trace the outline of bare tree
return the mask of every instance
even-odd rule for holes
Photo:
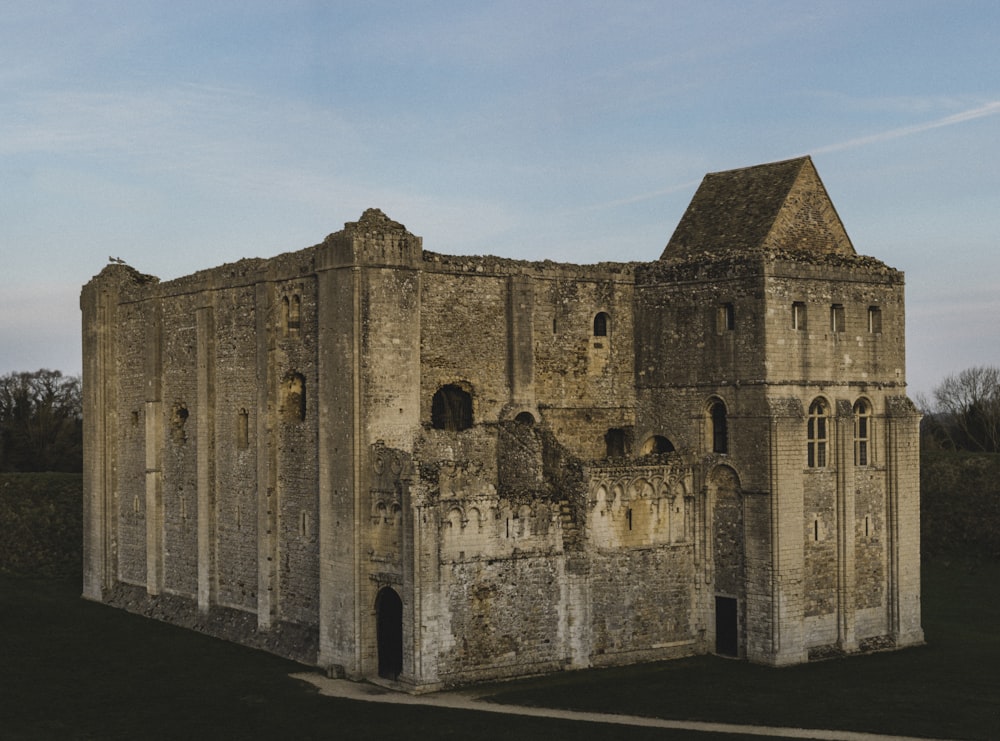
[[[1000,368],[993,366],[976,366],[947,377],[934,389],[935,413],[940,435],[954,448],[988,452],[1000,452]]]
[[[82,403],[81,382],[79,376],[63,376],[62,372],[43,369],[35,372],[11,373],[0,377],[0,470],[15,471],[82,471]]]

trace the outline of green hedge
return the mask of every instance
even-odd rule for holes
[[[82,475],[71,473],[2,473],[0,480],[0,572],[23,576],[63,576],[80,572],[82,547]]]

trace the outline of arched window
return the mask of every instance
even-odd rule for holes
[[[514,419],[516,423],[527,426],[532,426],[535,422],[534,416],[529,412],[526,411],[518,413]]]
[[[600,312],[595,316],[593,326],[593,335],[596,337],[604,337],[609,336],[611,325],[611,317],[605,312]]]
[[[709,407],[709,412],[711,427],[712,449],[713,453],[728,454],[728,431],[727,412],[725,404],[719,399],[712,401]]]
[[[871,431],[871,408],[867,400],[861,399],[854,406],[855,431],[854,436],[854,454],[856,466],[869,466]]]
[[[641,450],[642,455],[662,454],[667,453],[674,452],[675,448],[669,439],[660,435],[654,435],[647,439],[644,443]]]
[[[826,467],[828,412],[826,402],[821,399],[815,399],[810,406],[807,425],[807,464],[809,468],[822,468]]]
[[[456,385],[445,385],[438,389],[432,400],[431,419],[433,428],[454,432],[460,431],[470,428],[473,423],[473,410],[471,394]]]

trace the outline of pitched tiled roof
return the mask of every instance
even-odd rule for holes
[[[707,253],[772,249],[829,253],[856,254],[809,156],[795,159],[706,175],[661,256],[663,260],[684,259]]]

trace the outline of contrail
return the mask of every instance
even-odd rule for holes
[[[870,144],[894,139],[934,129],[953,125],[1000,113],[1000,101],[993,101],[983,106],[948,116],[937,120],[894,129],[884,132],[829,145],[812,150],[811,154],[820,154],[846,150]]]
[[[817,148],[803,154],[816,155],[846,150],[915,134],[934,129],[954,125],[1000,113],[1000,101],[993,101],[982,106],[932,121],[898,128],[875,134]],[[701,181],[697,180],[626,198],[573,209],[566,211],[561,215],[572,215],[585,212],[619,207],[662,197],[679,191],[690,190],[698,186]]]

